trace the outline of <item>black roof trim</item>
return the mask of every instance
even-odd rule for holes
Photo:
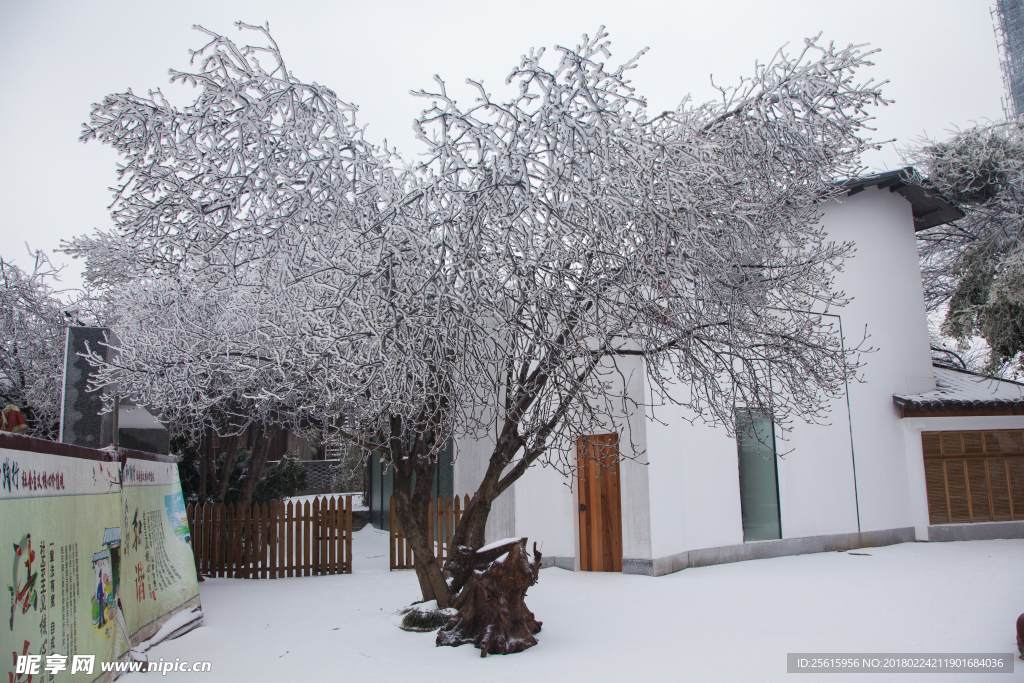
[[[948,399],[910,400],[906,397],[894,396],[893,401],[897,406],[909,412],[914,412],[932,410],[971,409],[977,410],[982,409],[992,409],[1019,408],[1024,407],[1024,399],[1000,399],[978,400]]]
[[[839,183],[840,187],[847,190],[847,196],[852,196],[869,187],[877,186],[881,189],[888,189],[901,195],[911,204],[916,232],[961,219],[966,215],[960,208],[933,189],[924,186],[915,170],[911,166],[906,168],[848,180]]]
[[[906,417],[918,412],[939,411],[1012,411],[1016,414],[1024,414],[1024,396],[1017,398],[983,399],[963,399],[945,398],[923,399],[916,396],[905,396],[893,395],[893,403],[899,407]],[[1024,382],[995,377],[964,368],[957,367],[950,363],[932,358],[932,366],[975,377],[1024,387]]]

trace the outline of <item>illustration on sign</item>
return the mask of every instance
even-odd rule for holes
[[[168,520],[173,534],[188,545],[191,546],[191,541],[185,506],[183,496],[181,492],[164,496],[165,507]]]
[[[11,603],[10,628],[13,632],[15,614],[18,610],[23,615],[28,613],[30,606],[34,611],[37,607],[37,592],[35,587],[38,576],[38,571],[32,572],[32,565],[35,560],[35,553],[31,546],[31,534],[26,534],[18,544],[14,544],[14,563],[12,571],[12,584],[8,585],[8,589],[11,595]],[[20,571],[22,567],[26,568],[24,572]],[[21,580],[22,574],[25,578]]]
[[[120,553],[121,529],[117,527],[104,529],[103,544],[104,550],[94,554],[92,562],[94,571],[95,587],[92,597],[93,628],[102,639],[109,640],[113,635],[115,626],[120,629],[126,642],[129,636],[121,602],[120,586],[121,580],[121,560]]]

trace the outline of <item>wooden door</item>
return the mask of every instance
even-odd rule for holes
[[[622,532],[618,440],[617,433],[583,437],[577,442],[578,465],[580,547],[582,571],[622,572]]]

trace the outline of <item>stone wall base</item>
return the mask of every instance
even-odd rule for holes
[[[1017,539],[1024,538],[1024,521],[1005,521],[1001,522],[984,522],[965,524],[952,524],[928,526],[928,540],[932,542],[1007,539]]]
[[[892,529],[844,534],[838,534],[753,542],[735,545],[691,550],[669,556],[654,559],[628,558],[623,559],[623,573],[659,576],[676,572],[688,568],[767,558],[883,546],[916,541],[914,527]]]

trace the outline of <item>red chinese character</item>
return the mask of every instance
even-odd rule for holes
[[[145,575],[142,563],[140,562],[135,566],[136,574],[135,584],[137,599],[139,601],[144,601],[146,597]]]

